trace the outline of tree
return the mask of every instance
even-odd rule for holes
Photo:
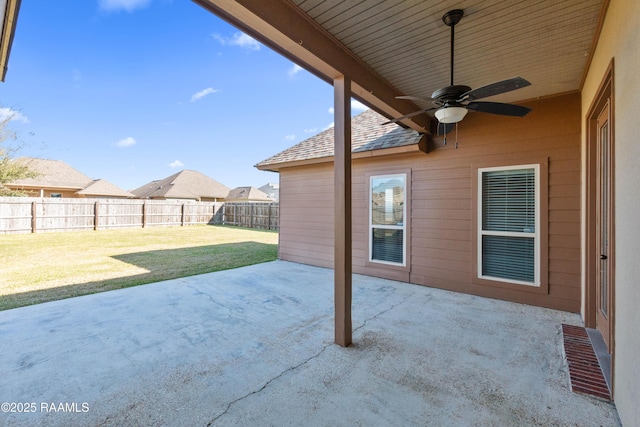
[[[38,173],[30,169],[28,164],[22,161],[16,160],[15,156],[22,146],[21,144],[11,145],[7,141],[17,141],[17,134],[8,128],[8,123],[12,120],[13,115],[4,116],[0,121],[0,196],[24,196],[28,194],[23,191],[10,189],[5,185],[21,179],[32,178],[36,177]]]

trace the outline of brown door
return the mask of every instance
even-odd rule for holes
[[[610,107],[608,101],[597,119],[596,201],[596,243],[597,247],[596,254],[598,258],[597,262],[596,285],[596,326],[601,333],[610,353],[610,338],[612,306],[612,259],[613,255],[611,246],[612,228],[612,160],[610,118]]]

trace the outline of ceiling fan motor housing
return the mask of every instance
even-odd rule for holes
[[[444,102],[447,101],[454,101],[460,99],[461,96],[471,90],[471,88],[467,86],[463,85],[453,85],[451,86],[443,87],[433,92],[431,98]]]

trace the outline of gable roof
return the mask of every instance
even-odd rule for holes
[[[254,187],[248,186],[243,187],[238,187],[231,190],[228,194],[225,200],[228,201],[275,201],[270,196],[266,194],[262,191]]]
[[[191,170],[183,170],[164,179],[152,181],[142,186],[129,191],[139,198],[163,198],[192,199],[199,200],[203,198],[214,198],[221,199],[226,198],[230,188],[199,172]]]
[[[36,177],[17,180],[9,184],[10,187],[44,189],[77,190],[75,194],[86,196],[115,197],[134,197],[132,194],[103,179],[93,179],[75,169],[63,161],[25,157],[15,160],[24,164],[31,170],[39,174]]]
[[[93,179],[87,176],[60,160],[53,160],[25,157],[15,160],[26,165],[29,169],[38,173],[37,177],[17,180],[10,184],[14,186],[37,187],[73,189],[81,190],[93,182]]]
[[[418,144],[423,135],[413,130],[404,128],[395,124],[381,125],[389,119],[372,110],[367,110],[352,118],[351,128],[352,136],[352,153],[362,152]],[[258,169],[271,170],[273,166],[285,163],[332,157],[334,153],[334,131],[333,127],[321,132],[255,165]]]
[[[81,190],[75,193],[78,194],[88,196],[97,196],[104,197],[108,196],[125,197],[131,198],[135,196],[132,193],[128,192],[103,179],[96,179],[91,182],[88,186]]]

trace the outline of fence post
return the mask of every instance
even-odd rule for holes
[[[270,230],[271,230],[271,209],[272,205],[270,202],[268,205],[268,216],[267,229]]]
[[[185,224],[185,205],[184,202],[181,206],[181,224],[179,225],[184,226]]]
[[[32,202],[31,211],[31,231],[32,233],[36,233],[37,219],[37,209],[36,202],[34,201]]]
[[[146,200],[145,200],[142,205],[142,228],[145,228],[146,223],[147,209],[147,204]]]
[[[97,200],[94,205],[94,230],[98,230],[99,218],[99,204]]]

